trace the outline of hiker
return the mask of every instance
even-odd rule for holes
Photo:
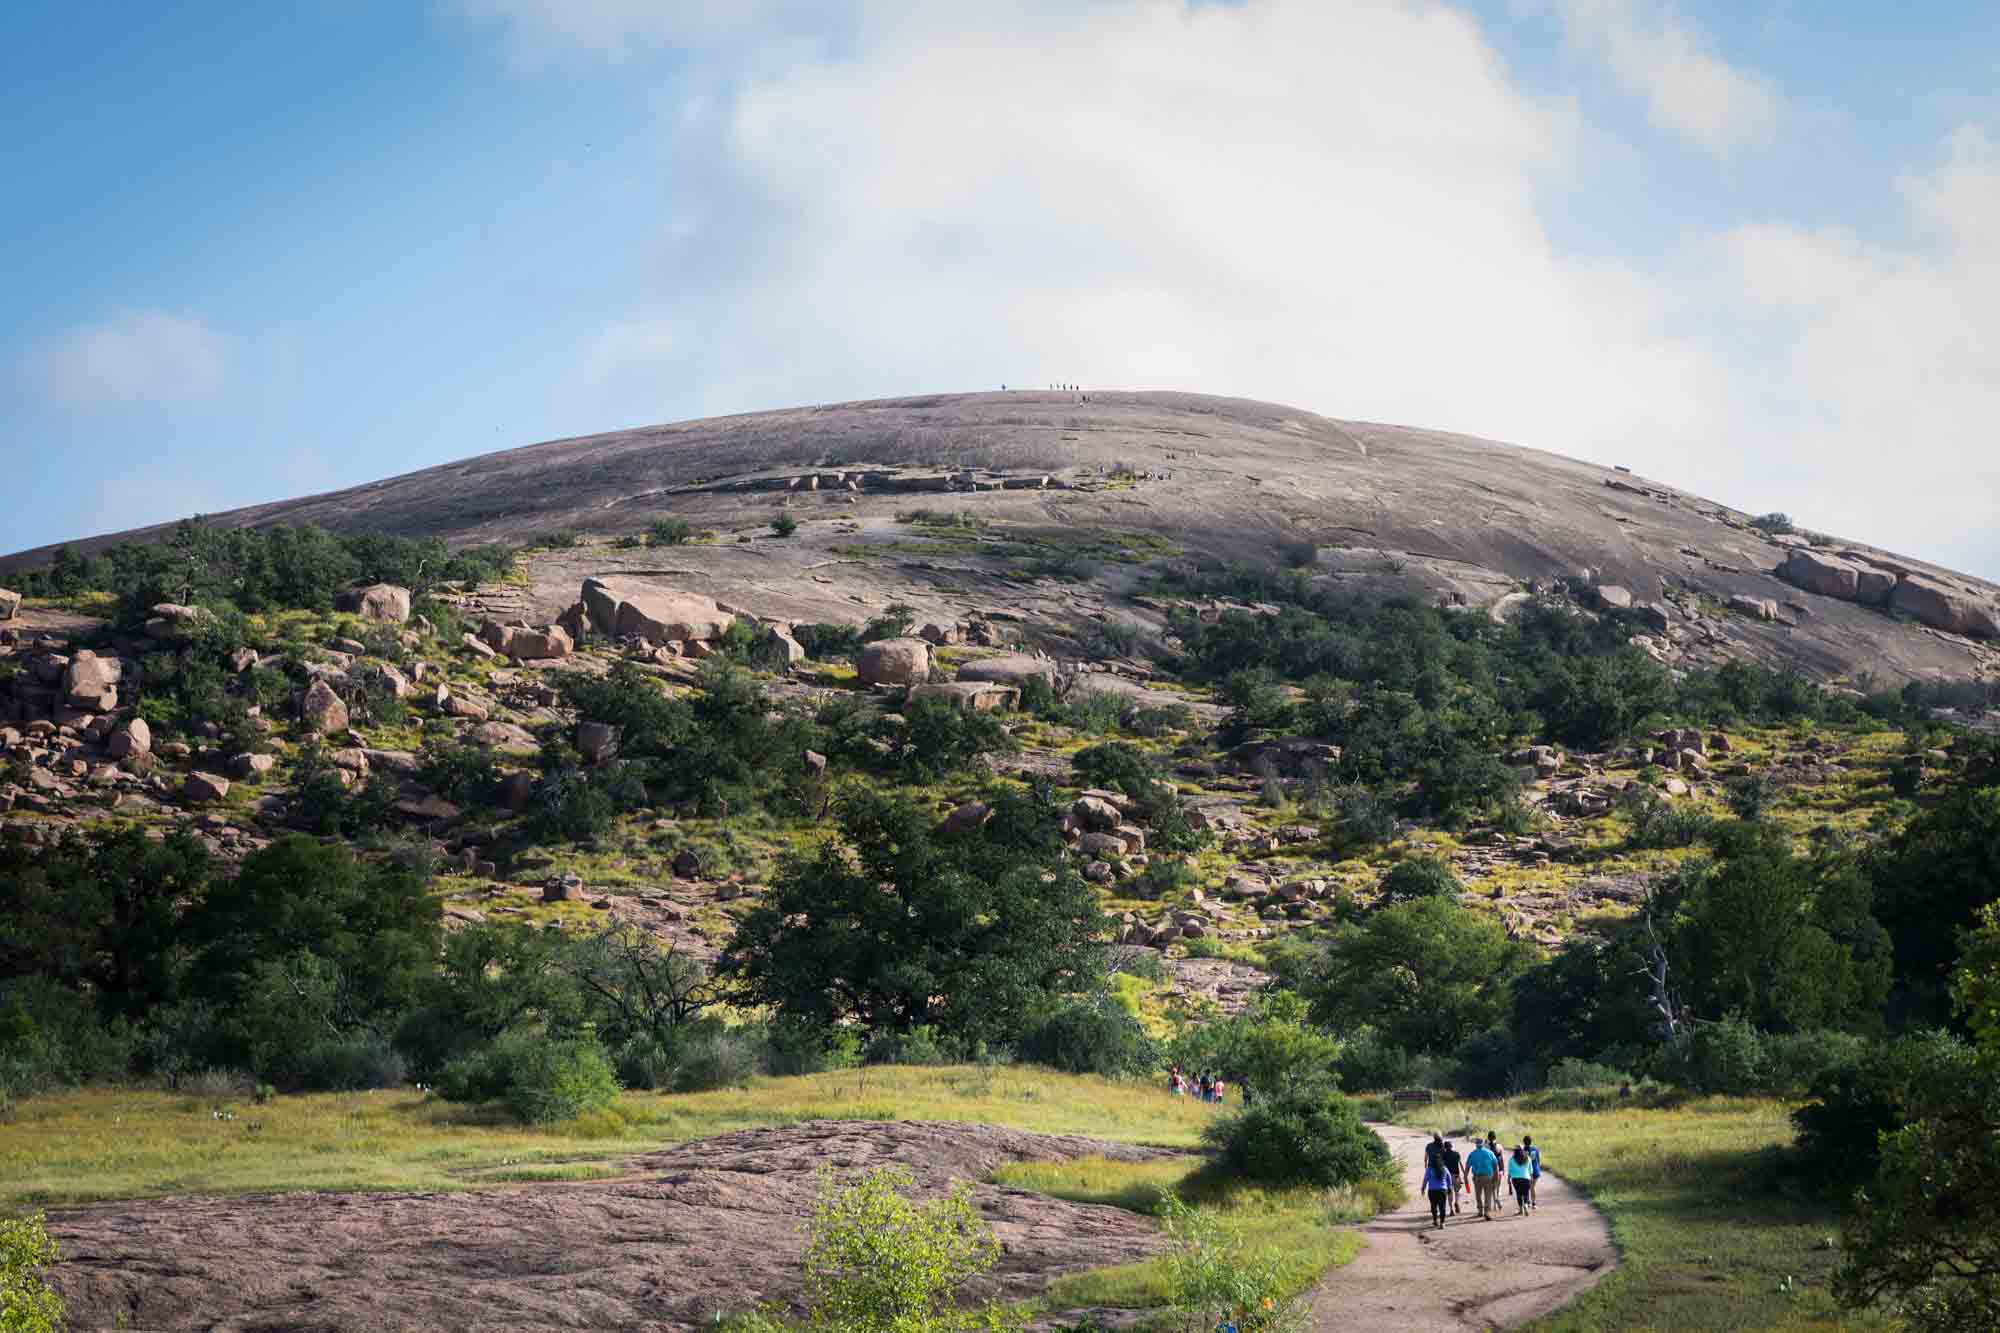
[[[1541,1156],[1538,1148],[1533,1145],[1532,1136],[1524,1134],[1522,1144],[1530,1159],[1531,1169],[1528,1196],[1530,1212],[1537,1207],[1536,1196],[1538,1183],[1541,1175]]]
[[[1475,1205],[1482,1219],[1489,1220],[1495,1203],[1500,1165],[1498,1158],[1485,1143],[1475,1139],[1475,1146],[1466,1159],[1466,1166],[1471,1176],[1475,1195]]]
[[[1225,1100],[1226,1080],[1222,1075],[1217,1075],[1213,1082],[1213,1099],[1215,1104],[1219,1106],[1223,1105]]]
[[[1423,1179],[1422,1186],[1428,1199],[1433,1229],[1444,1229],[1451,1192],[1451,1177],[1444,1166],[1441,1154],[1429,1159]]]
[[[1456,1150],[1451,1140],[1444,1140],[1441,1160],[1450,1178],[1450,1210],[1453,1216],[1461,1212],[1461,1195],[1463,1188],[1463,1162],[1461,1156]]]
[[[1184,1077],[1178,1065],[1170,1066],[1169,1085],[1169,1090],[1172,1095],[1177,1096],[1184,1095],[1186,1090]]]
[[[1517,1145],[1512,1149],[1507,1162],[1508,1177],[1510,1181],[1517,1206],[1517,1215],[1526,1216],[1529,1211],[1529,1195],[1532,1182],[1530,1160],[1525,1147]]]
[[[1442,1157],[1444,1142],[1440,1133],[1434,1131],[1432,1139],[1425,1146],[1425,1163],[1427,1168]]]

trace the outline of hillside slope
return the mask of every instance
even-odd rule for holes
[[[557,528],[615,539],[671,515],[718,534],[718,542],[649,551],[589,547],[536,563],[535,612],[552,614],[574,597],[580,574],[645,575],[703,591],[762,616],[858,620],[894,599],[929,610],[982,604],[1060,620],[1103,615],[1141,562],[1179,556],[1305,563],[1326,581],[1378,590],[1404,587],[1478,607],[1533,585],[1572,581],[1587,602],[1629,593],[1658,656],[1681,663],[1735,655],[1796,664],[1821,677],[1961,677],[1993,668],[1995,584],[1849,543],[1817,538],[1818,554],[1794,557],[1804,538],[1767,538],[1734,509],[1615,470],[1475,437],[1327,418],[1276,405],[1190,394],[1009,392],[898,399],[773,411],[578,437],[482,456],[351,489],[213,515],[223,525],[313,522],[335,530],[441,536],[453,542],[521,541]],[[802,524],[795,539],[740,541],[783,511]],[[896,520],[922,508],[967,517],[951,530]],[[52,547],[0,559],[0,569],[41,563]],[[159,530],[91,537],[85,549]]]

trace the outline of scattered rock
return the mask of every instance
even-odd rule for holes
[[[402,624],[408,622],[411,612],[412,596],[410,590],[393,585],[382,583],[341,592],[335,599],[336,609],[363,619],[388,624]]]
[[[231,786],[229,780],[220,776],[201,772],[187,774],[181,789],[181,797],[184,802],[192,804],[218,802],[227,797]]]
[[[920,638],[896,638],[876,641],[864,647],[857,663],[857,674],[863,682],[872,685],[911,685],[927,683],[931,673],[931,646]]]
[[[315,680],[307,689],[302,699],[300,708],[302,720],[310,731],[322,735],[345,731],[349,725],[349,714],[346,706],[325,680]]]

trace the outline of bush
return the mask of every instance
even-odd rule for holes
[[[1147,1074],[1159,1064],[1159,1049],[1136,1018],[1107,993],[1094,997],[1070,1002],[1031,1018],[1019,1037],[1016,1048],[1017,1058],[1066,1072],[1116,1077]]]
[[[37,1213],[24,1218],[0,1218],[0,1328],[10,1333],[60,1333],[66,1322],[66,1305],[61,1295],[46,1279],[46,1271],[61,1259],[57,1244],[48,1233],[44,1215]]]
[[[1131,897],[1156,900],[1190,886],[1197,880],[1194,870],[1185,860],[1162,856],[1149,861],[1139,874],[1127,882],[1124,889]]]
[[[795,624],[792,633],[809,658],[818,661],[829,661],[855,658],[863,645],[862,632],[854,626],[820,623]]]
[[[1690,847],[1709,837],[1715,830],[1715,820],[1695,808],[1675,805],[1645,787],[1633,786],[1620,802],[1621,809],[1633,826],[1626,845],[1634,849],[1662,849]]]
[[[26,977],[0,987],[0,1097],[26,1096],[56,1088],[121,1077],[129,1071],[134,1047],[133,1037],[122,1021],[108,1028],[99,1020],[85,996],[53,981],[38,977]]]
[[[1025,1318],[996,1306],[968,1310],[957,1303],[957,1292],[966,1283],[990,1270],[1000,1258],[1000,1245],[970,1199],[970,1186],[961,1182],[946,1196],[919,1203],[902,1197],[912,1180],[904,1167],[882,1167],[844,1182],[830,1172],[822,1174],[806,1249],[804,1295],[813,1328],[831,1333],[877,1333],[896,1330],[927,1333],[1023,1328]]]
[[[1278,1093],[1207,1127],[1203,1137],[1216,1148],[1223,1166],[1234,1174],[1265,1183],[1283,1185],[1345,1186],[1395,1170],[1387,1144],[1363,1124],[1352,1101],[1335,1092],[1307,1086]]]
[[[502,1101],[524,1122],[534,1124],[555,1123],[610,1106],[620,1089],[603,1047],[593,1038],[554,1038],[542,1033],[517,1029],[504,1033],[484,1048],[445,1067],[437,1088],[448,1100],[468,1102]]]
[[[1556,1062],[1547,1072],[1545,1086],[1551,1089],[1570,1089],[1621,1086],[1630,1084],[1633,1080],[1628,1073],[1604,1064],[1574,1057],[1567,1057]]]
[[[709,1023],[682,1039],[670,1089],[677,1093],[691,1093],[730,1087],[745,1087],[759,1070],[760,1053],[754,1040],[744,1032]]]
[[[1869,1049],[1855,1061],[1826,1070],[1812,1086],[1811,1101],[1792,1112],[1798,1151],[1809,1162],[1842,1164],[1830,1184],[1840,1196],[1875,1176],[1884,1136],[1902,1130],[1922,1107],[1947,1099],[1945,1094],[1965,1081],[1975,1064],[1972,1048],[1942,1031],[1901,1038]]]
[[[1793,1096],[1811,1089],[1836,1070],[1856,1065],[1874,1045],[1870,1040],[1857,1034],[1832,1030],[1819,1030],[1792,1034],[1765,1034],[1763,1040],[1766,1062],[1764,1090],[1776,1096]]]
[[[395,1088],[403,1085],[407,1077],[407,1067],[403,1058],[386,1039],[372,1034],[360,1034],[346,1037],[329,1039],[310,1045],[297,1057],[296,1081],[299,1088],[312,1091],[350,1091]]]
[[[1406,858],[1392,867],[1380,884],[1382,905],[1434,897],[1456,902],[1464,888],[1447,863],[1435,856],[1419,855]]]
[[[1736,1018],[1718,1022],[1698,1024],[1661,1052],[1659,1072],[1669,1080],[1700,1092],[1749,1096],[1765,1087],[1768,1074],[1768,1058],[1761,1034],[1748,1023]]]
[[[685,544],[691,540],[694,534],[692,525],[681,519],[670,518],[655,521],[647,529],[646,536],[649,543],[656,546],[675,546]]]
[[[1243,1333],[1288,1333],[1306,1327],[1307,1312],[1292,1299],[1295,1284],[1279,1256],[1247,1246],[1229,1219],[1214,1211],[1191,1208],[1170,1192],[1162,1202],[1163,1228],[1170,1244],[1161,1261],[1169,1306],[1189,1327],[1201,1330],[1231,1328]]]
[[[1784,513],[1775,511],[1752,518],[1749,522],[1751,526],[1774,536],[1791,534],[1795,530],[1792,520]]]
[[[1120,791],[1129,796],[1137,796],[1151,788],[1158,779],[1157,768],[1150,754],[1126,742],[1109,742],[1086,747],[1075,754],[1070,762],[1081,786]]]
[[[498,784],[498,770],[492,754],[482,747],[466,745],[450,740],[432,740],[425,743],[420,753],[419,781],[426,787],[447,800],[463,805],[481,803],[490,798]]]
[[[769,524],[772,533],[779,538],[788,538],[795,534],[799,526],[798,522],[790,516],[782,514]]]

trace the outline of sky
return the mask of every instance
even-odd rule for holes
[[[1067,381],[1100,388],[1169,388],[1263,398],[1339,417],[1457,430],[1622,466],[1739,507],[2000,578],[2000,6],[1927,0],[1201,0],[279,0],[254,4],[15,0],[0,9],[0,496],[0,551],[340,487],[541,439],[805,403]]]

